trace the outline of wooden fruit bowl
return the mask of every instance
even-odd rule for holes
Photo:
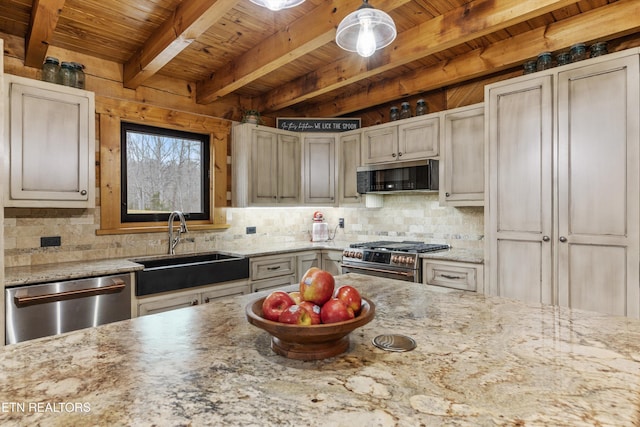
[[[362,307],[359,315],[353,319],[342,322],[305,326],[286,324],[263,319],[262,306],[265,298],[261,298],[250,303],[246,307],[247,320],[252,324],[268,332],[271,336],[271,349],[276,353],[291,359],[304,360],[317,360],[335,356],[346,351],[349,346],[349,332],[368,323],[374,318],[375,310],[374,302],[362,297]]]

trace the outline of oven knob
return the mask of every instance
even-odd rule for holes
[[[346,257],[350,256],[349,255],[349,251],[345,250],[343,252],[343,256]]]
[[[407,264],[411,264],[412,262],[412,261],[411,257],[404,257],[404,263]]]
[[[356,254],[356,258],[361,259],[363,258],[363,256],[362,252],[357,252]]]
[[[397,263],[398,261],[398,256],[396,255],[392,255],[391,258],[391,262],[393,263]]]

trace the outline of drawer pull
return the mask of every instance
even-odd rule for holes
[[[459,280],[464,278],[459,276],[455,276],[444,274],[443,273],[442,277],[447,279],[454,280]]]
[[[267,270],[272,271],[277,270],[281,268],[280,264],[279,266],[267,267]]]

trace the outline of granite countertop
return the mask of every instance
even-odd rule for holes
[[[4,286],[8,287],[47,282],[125,273],[140,270],[144,267],[134,261],[138,260],[162,258],[168,255],[161,255],[134,257],[126,259],[109,259],[45,264],[30,266],[9,267],[5,268],[5,279]],[[249,257],[275,255],[306,250],[343,250],[354,242],[344,241],[313,242],[307,241],[285,242],[265,241],[257,244],[226,243],[219,245],[216,251],[229,254]],[[451,250],[421,254],[422,258],[479,263],[483,263],[483,254],[481,250],[473,250],[452,248]],[[175,256],[196,255],[179,253]],[[198,253],[203,254],[208,252]]]
[[[0,368],[4,375],[0,388],[0,425],[23,425],[90,426],[101,425],[347,426],[416,426],[423,425],[490,426],[594,425],[637,426],[640,421],[640,320],[532,304],[456,291],[442,292],[427,290],[423,285],[352,274],[336,277],[337,285],[352,284],[376,304],[376,316],[371,322],[351,333],[348,352],[320,361],[294,361],[272,353],[269,334],[247,322],[244,311],[246,304],[263,294],[247,295],[4,347],[0,351]],[[406,353],[386,352],[371,345],[373,337],[391,332],[413,336],[418,348]]]
[[[45,264],[29,266],[9,267],[5,268],[5,286],[14,286],[62,280],[69,280],[81,278],[101,276],[125,273],[143,269],[142,265],[123,259],[106,259],[104,260],[95,260],[59,263]]]

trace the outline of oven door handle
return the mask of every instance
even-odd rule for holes
[[[17,294],[14,297],[15,304],[18,306],[34,305],[67,300],[105,294],[116,293],[122,291],[126,286],[125,282],[120,279],[114,279],[112,284],[100,287],[96,287],[57,292],[48,294],[31,296],[27,295],[21,296]]]
[[[350,268],[356,270],[360,270],[376,272],[380,273],[389,274],[401,275],[407,277],[414,277],[414,273],[412,272],[405,272],[394,270],[388,270],[372,268],[369,267],[357,266],[347,264],[343,264],[344,269],[345,268]]]

